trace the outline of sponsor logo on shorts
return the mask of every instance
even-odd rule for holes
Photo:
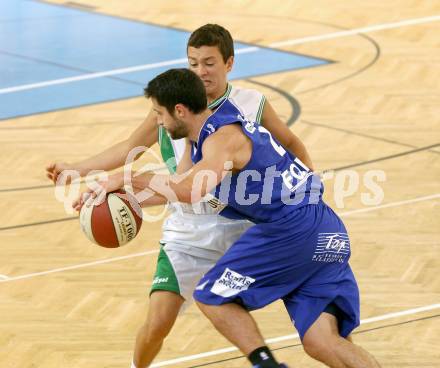
[[[153,281],[153,284],[157,284],[164,283],[168,282],[169,278],[167,277],[163,278],[159,277],[155,277]]]
[[[242,275],[228,268],[226,268],[220,278],[216,280],[213,286],[210,291],[215,294],[224,297],[228,297],[239,294],[240,292],[248,289],[250,285],[256,281],[256,280],[248,276]]]
[[[316,249],[312,258],[313,261],[330,263],[335,262],[343,263],[350,254],[350,243],[348,235],[345,233],[318,233],[318,240]]]

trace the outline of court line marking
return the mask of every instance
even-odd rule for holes
[[[226,353],[238,351],[237,347],[229,347],[227,348],[219,349],[202,353],[191,355],[164,361],[156,363],[151,365],[152,368],[159,367],[167,366],[178,363],[205,358]],[[363,325],[375,322],[418,313],[433,310],[440,308],[440,304],[434,304],[425,306],[386,314],[373,317],[367,318],[360,321],[361,325]],[[275,343],[283,341],[296,339],[300,337],[297,333],[268,339],[264,340],[268,344]]]
[[[92,79],[123,74],[139,71],[163,67],[164,66],[172,66],[178,64],[187,63],[187,58],[181,58],[172,60],[148,64],[131,67],[115,69],[101,72],[83,74],[78,76],[56,79],[48,81],[29,84],[19,86],[11,87],[0,89],[0,94],[7,94],[16,92],[20,91],[29,90],[50,86],[75,82],[79,81]]]
[[[267,47],[274,48],[294,45],[349,36],[361,33],[366,33],[426,23],[440,21],[440,15],[431,16],[411,19],[395,22],[386,23],[347,30],[312,36],[272,43],[267,46],[257,47],[255,46],[242,48],[235,51],[235,54],[239,54],[255,52]],[[30,90],[55,85],[70,83],[79,81],[111,76],[158,68],[165,66],[174,66],[177,64],[187,63],[186,57],[177,59],[147,64],[130,67],[116,69],[100,72],[83,74],[78,76],[51,80],[42,82],[27,84],[0,89],[0,94],[8,94],[26,90]]]
[[[440,198],[440,193],[430,195],[421,197],[419,197],[408,200],[394,202],[369,208],[366,208],[349,211],[340,213],[341,214],[337,214],[342,217],[352,215],[352,214],[363,213],[378,210],[385,208],[397,207],[398,206],[414,203],[423,201]]]
[[[5,275],[1,274],[0,275],[0,279],[9,279],[9,277]]]
[[[440,21],[440,15],[434,15],[426,17],[409,19],[401,21],[396,22],[386,23],[363,27],[349,30],[341,31],[334,32],[322,35],[310,36],[297,39],[290,40],[277,42],[271,44],[270,47],[276,47],[296,45],[298,44],[325,40],[353,35],[360,33],[368,33],[383,30],[391,29],[408,26],[438,21]]]
[[[158,249],[154,250],[137,253],[134,253],[129,255],[111,258],[75,265],[59,268],[54,269],[46,271],[32,273],[19,276],[11,277],[6,278],[8,279],[2,280],[0,278],[0,283],[4,282],[8,282],[12,281],[25,279],[48,274],[60,272],[77,269],[83,268],[96,265],[104,264],[127,259],[134,258],[147,255],[160,253]]]
[[[160,250],[152,250],[119,257],[115,257],[91,262],[54,269],[52,270],[38,272],[17,276],[11,276],[6,279],[0,278],[0,283],[15,281],[48,274],[83,268],[90,266],[99,265],[132,258],[153,254],[157,254]],[[402,201],[392,202],[387,204],[361,209],[343,212],[338,214],[340,217],[348,216],[359,213],[369,212],[377,210],[405,205],[428,200],[440,198],[440,193],[430,195]]]

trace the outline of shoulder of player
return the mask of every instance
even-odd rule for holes
[[[233,85],[230,92],[228,98],[234,100],[232,99],[242,97],[244,98],[252,96],[260,97],[260,99],[263,95],[263,93],[255,89],[249,88],[245,88]]]
[[[205,146],[217,145],[221,145],[223,148],[235,146],[236,144],[240,142],[241,138],[245,139],[245,135],[242,130],[241,126],[238,124],[230,124],[220,128],[215,132],[210,135],[205,141]]]
[[[232,87],[228,97],[233,96],[235,96],[239,94],[257,94],[262,95],[263,93],[258,90],[254,88],[247,88],[239,86],[237,86],[233,84],[231,84],[231,88]]]
[[[240,88],[233,88],[228,98],[231,103],[237,107],[247,119],[260,123],[263,110],[265,104],[266,98],[261,92],[254,89]]]

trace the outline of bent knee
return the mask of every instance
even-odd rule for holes
[[[314,336],[315,337],[304,337],[302,342],[304,351],[310,356],[315,359],[322,360],[321,358],[326,356],[330,356],[334,354],[336,344],[338,343],[336,338],[332,337],[322,337],[322,338]]]

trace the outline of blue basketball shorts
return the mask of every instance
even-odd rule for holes
[[[229,249],[214,266],[200,281],[193,294],[196,301],[210,305],[219,305],[232,302],[237,303],[249,310],[259,309],[279,299],[283,300],[286,308],[301,338],[329,304],[336,305],[340,311],[338,322],[340,335],[346,338],[359,324],[359,292],[355,278],[348,262],[351,253],[349,237],[342,221],[325,203],[321,202],[296,209],[291,215],[276,222],[257,224],[246,231]]]

